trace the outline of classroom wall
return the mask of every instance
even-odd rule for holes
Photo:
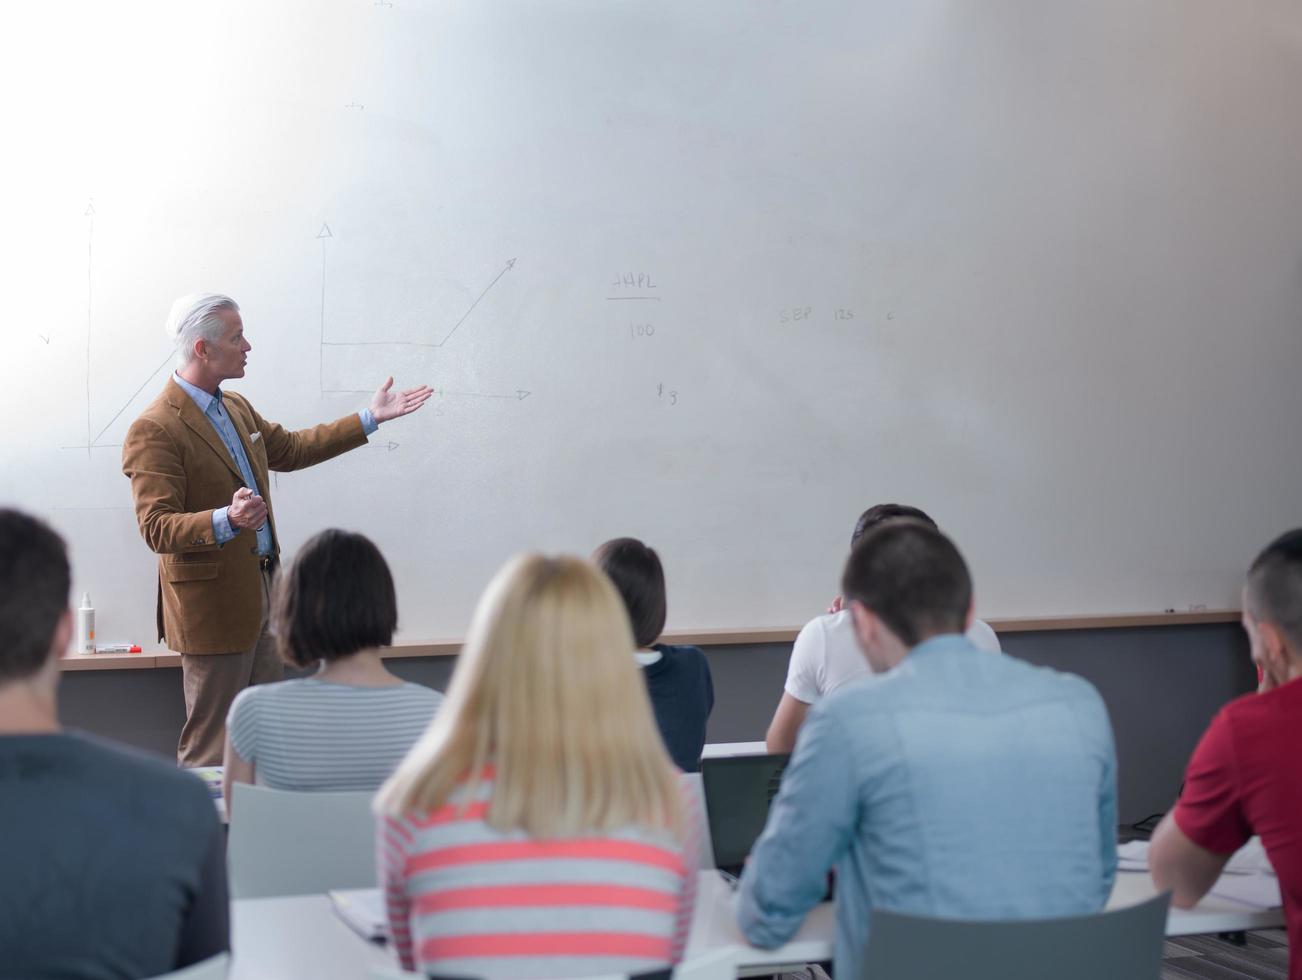
[[[1302,523],[1302,461],[1292,420],[1301,419],[1302,116],[1283,94],[1302,89],[1302,3],[1201,0],[781,2],[552,0],[73,2],[0,4],[0,35],[24,39],[5,60],[13,125],[3,174],[5,325],[0,390],[0,425],[0,499],[45,515],[73,547],[74,596],[90,591],[103,641],[152,643],[157,568],[137,529],[119,446],[173,363],[162,326],[174,297],[206,288],[237,298],[254,351],[237,389],[267,418],[295,428],[355,412],[385,376],[438,389],[420,414],[386,424],[366,448],[273,482],[283,557],[325,526],[365,528],[392,564],[406,642],[463,635],[482,588],[506,557],[523,549],[581,552],[623,533],[650,540],[664,557],[676,630],[791,625],[834,595],[852,519],[870,502],[898,499],[924,506],[963,545],[986,617],[1219,609],[1236,602],[1245,564],[1282,529]]]
[[[1032,662],[1080,674],[1098,686],[1111,715],[1118,747],[1120,820],[1128,824],[1168,808],[1181,783],[1184,764],[1215,710],[1231,698],[1252,689],[1255,681],[1242,631],[1235,623],[1215,625],[1006,633],[1000,637],[1006,652]],[[171,757],[184,717],[180,669],[78,671],[63,674],[61,712],[63,723]],[[716,704],[707,735],[711,742],[761,740],[783,685],[790,646],[783,644],[716,646],[707,651],[715,680]],[[432,657],[389,660],[389,668],[406,679],[444,690],[456,658]]]

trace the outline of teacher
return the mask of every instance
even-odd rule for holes
[[[391,377],[376,391],[369,408],[327,424],[292,432],[262,418],[243,396],[219,387],[228,379],[243,378],[249,350],[238,305],[226,295],[206,294],[183,297],[174,302],[165,330],[177,345],[178,366],[158,397],[132,424],[123,446],[123,473],[130,479],[139,528],[147,546],[158,555],[157,637],[181,655],[186,716],[178,746],[178,762],[185,767],[220,764],[226,715],[235,696],[247,686],[281,679],[284,669],[267,629],[271,584],[278,563],[279,543],[269,491],[268,471],[290,471],[311,466],[364,444],[380,423],[416,411],[433,393],[427,385],[396,393]]]

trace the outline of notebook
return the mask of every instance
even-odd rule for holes
[[[331,890],[328,894],[336,914],[351,928],[368,941],[377,942],[386,942],[388,938],[387,913],[380,889],[376,888]]]

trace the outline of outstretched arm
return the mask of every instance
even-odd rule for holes
[[[1178,908],[1191,908],[1209,891],[1216,882],[1232,854],[1219,854],[1206,849],[1193,841],[1180,829],[1172,813],[1167,813],[1153,836],[1149,851],[1149,863],[1153,880],[1158,889],[1172,891],[1172,904]]]

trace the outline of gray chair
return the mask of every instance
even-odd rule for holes
[[[714,871],[716,867],[713,854],[708,821],[706,817],[705,801],[702,777],[699,772],[679,774],[686,796],[693,802],[697,824],[698,839],[700,843],[699,852],[699,870]]]
[[[672,980],[732,980],[736,975],[737,950],[730,947],[700,954],[693,958],[682,962],[672,970]],[[372,967],[368,975],[371,980],[425,980],[426,975],[402,970],[397,967]],[[591,977],[586,980],[628,980],[623,975]]]
[[[232,787],[231,818],[227,849],[229,886],[232,899],[320,893],[333,889],[374,887],[377,881],[375,821],[371,809],[373,792],[288,792],[237,782]]]
[[[1099,914],[1068,918],[1010,921],[965,921],[919,917],[874,909],[862,979],[870,980],[1023,980],[1159,980],[1170,894],[1163,894],[1141,904]]]

